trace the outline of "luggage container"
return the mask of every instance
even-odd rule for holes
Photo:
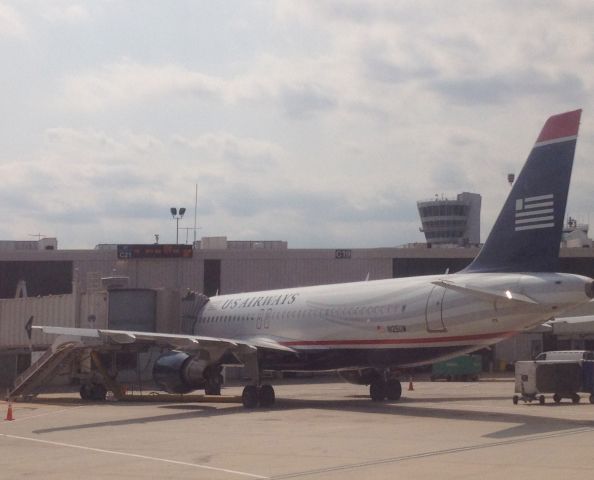
[[[515,363],[515,393],[522,394],[513,396],[513,403],[517,404],[520,399],[527,403],[538,399],[541,404],[545,403],[544,393],[553,393],[553,401],[558,404],[563,398],[570,398],[574,404],[581,400],[577,392],[583,391],[583,375],[581,361],[524,361]]]
[[[538,391],[544,393],[553,393],[553,400],[558,404],[562,398],[567,398],[571,399],[573,403],[577,403],[581,400],[577,392],[582,391],[582,369],[581,362],[577,361],[537,361],[536,374],[536,386]]]
[[[594,404],[594,361],[589,360],[582,362],[582,374],[583,382],[581,391],[584,392],[589,393],[589,400],[591,404]]]
[[[530,402],[535,401],[537,397],[540,404],[545,404],[545,396],[539,393],[536,382],[536,373],[537,363],[534,361],[519,361],[515,363],[515,392],[521,395],[513,395],[513,403],[517,404],[520,399],[525,402]]]
[[[482,359],[480,355],[464,355],[433,364],[430,378],[432,382],[437,379],[446,379],[447,381],[456,380],[466,381],[468,380],[477,381],[482,368]]]

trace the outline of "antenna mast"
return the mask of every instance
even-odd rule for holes
[[[194,226],[193,245],[197,244],[196,243],[196,239],[197,221],[197,194],[198,186],[199,185],[195,184],[195,200],[194,219]]]

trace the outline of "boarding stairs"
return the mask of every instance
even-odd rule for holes
[[[34,396],[39,393],[37,389],[53,377],[66,362],[70,361],[72,357],[81,345],[80,341],[71,339],[67,340],[63,338],[58,337],[52,346],[27,369],[15,379],[12,389],[8,391],[7,399],[13,399],[22,396]]]

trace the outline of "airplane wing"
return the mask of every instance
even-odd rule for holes
[[[87,343],[91,346],[97,346],[110,341],[120,345],[135,344],[144,344],[164,346],[190,353],[199,350],[228,350],[240,352],[253,350],[260,348],[283,351],[296,352],[294,350],[266,337],[257,337],[247,340],[231,339],[205,336],[134,331],[64,327],[33,325],[29,328],[49,334],[80,338],[83,343]]]
[[[469,294],[488,301],[499,300],[497,299],[515,302],[534,304],[539,303],[526,295],[508,290],[499,292],[500,291],[495,291],[462,285],[446,280],[438,280],[431,282],[432,284],[461,293]]]

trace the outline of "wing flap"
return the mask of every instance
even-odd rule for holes
[[[282,344],[277,341],[267,337],[254,337],[247,339],[250,344],[258,348],[268,349],[293,353],[297,352],[296,350],[290,347],[286,346]]]

